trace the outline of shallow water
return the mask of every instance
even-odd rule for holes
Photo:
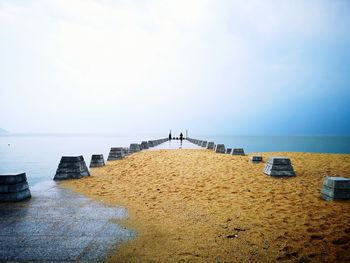
[[[88,135],[8,135],[4,136],[0,136],[0,173],[13,173],[26,172],[29,184],[32,186],[40,182],[48,180],[52,180],[62,155],[83,155],[88,166],[92,154],[102,153],[106,161],[110,147],[127,146],[131,143],[137,142],[139,143],[143,140],[156,139],[162,136],[148,136],[150,135],[128,137],[124,136]],[[196,138],[211,140],[217,143],[223,143],[227,147],[243,147],[246,153],[252,152],[281,151],[317,152],[336,153],[350,153],[350,137],[297,137],[247,136],[192,136]],[[172,149],[193,147],[193,145],[186,142],[181,146],[178,140],[171,143],[167,142],[157,147],[162,149],[173,148]]]

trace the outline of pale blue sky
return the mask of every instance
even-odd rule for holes
[[[350,135],[350,1],[323,0],[305,1],[228,1],[202,0],[184,1],[78,1],[48,0],[26,1],[0,0],[0,127],[15,132],[127,132],[131,131],[152,132],[189,129],[198,134],[266,135]]]

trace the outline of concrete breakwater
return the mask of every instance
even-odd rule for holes
[[[63,156],[59,164],[55,175],[53,180],[78,179],[90,175],[89,171],[84,160],[83,156]],[[169,140],[166,138],[154,140],[147,141],[143,141],[139,144],[140,143],[133,143],[128,147],[111,147],[107,160],[108,161],[120,160],[129,155],[134,153],[154,147]],[[104,159],[102,154],[93,154],[91,157],[90,167],[100,167],[105,165]]]

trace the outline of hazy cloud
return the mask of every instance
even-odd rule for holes
[[[14,131],[105,132],[138,130],[143,131],[155,131],[171,128],[187,128],[205,133],[259,134],[263,133],[336,134],[349,134],[350,126],[343,121],[350,117],[348,106],[350,95],[349,86],[350,54],[348,50],[350,42],[350,6],[348,1],[73,1],[4,1],[0,2],[0,127]],[[309,123],[310,118],[318,122],[313,125]]]

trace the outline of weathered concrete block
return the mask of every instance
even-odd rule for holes
[[[226,150],[226,154],[231,154],[232,150],[232,148],[227,148]]]
[[[91,158],[90,164],[90,168],[96,167],[100,167],[105,165],[103,154],[93,154]]]
[[[262,162],[263,161],[263,157],[261,156],[252,156],[251,155],[250,160],[254,163]]]
[[[345,200],[349,199],[350,201],[350,191],[346,189],[342,189],[332,188],[325,186],[324,185],[321,191],[321,195],[323,196],[327,196],[329,199],[338,200]]]
[[[11,202],[18,202],[27,199],[31,197],[31,194],[29,188],[21,191],[9,193],[0,193],[0,201]]]
[[[58,166],[56,173],[53,180],[77,179],[87,176],[91,176],[85,162],[83,156],[63,156]]]
[[[148,141],[148,146],[150,147],[154,147],[154,142],[152,141]]]
[[[141,151],[140,146],[140,145],[136,143],[132,143],[132,145],[131,143],[129,149],[130,153],[133,153]]]
[[[213,150],[214,148],[214,142],[208,142],[207,145],[207,149]]]
[[[0,192],[1,194],[6,193],[13,193],[25,190],[29,188],[29,186],[27,182],[25,181],[20,183],[14,184],[10,184],[4,185],[0,184]]]
[[[291,177],[295,176],[295,173],[292,165],[290,159],[283,157],[270,157],[268,161],[265,166],[264,171],[265,174],[275,177]]]
[[[225,148],[224,144],[217,144],[215,147],[214,151],[217,153],[225,153]]]
[[[234,148],[232,151],[232,155],[245,155],[243,148]]]
[[[292,165],[276,165],[269,163],[267,163],[265,167],[265,169],[279,171],[292,171],[293,169]]]
[[[323,185],[331,188],[342,189],[346,189],[350,191],[350,179],[348,178],[340,177],[336,177],[328,176],[324,178],[324,180]]]
[[[14,174],[4,175],[0,175],[0,185],[16,184],[19,183],[23,182],[27,182],[26,174],[25,173],[21,173],[19,174]]]
[[[10,202],[14,202],[21,201],[23,200],[31,197],[31,195],[27,181],[26,174],[24,173],[20,173],[22,174],[12,174],[0,175],[0,201]]]
[[[123,147],[112,147],[110,150],[107,160],[108,161],[119,160],[123,158],[125,157],[123,156],[125,156]]]
[[[129,148],[128,147],[124,147],[123,146],[122,151],[124,155],[125,156],[126,156],[130,155]]]
[[[149,149],[148,142],[146,141],[142,141],[141,144],[142,149]]]
[[[342,177],[328,177],[328,176],[324,178],[323,187],[321,191],[321,197],[326,200],[328,201],[339,200],[350,200],[350,179]]]
[[[268,161],[268,163],[270,163],[276,165],[283,165],[283,164],[287,165],[291,164],[291,162],[289,158],[283,157],[270,157]]]
[[[202,147],[207,147],[207,143],[209,142],[206,141],[202,141],[201,146]]]

